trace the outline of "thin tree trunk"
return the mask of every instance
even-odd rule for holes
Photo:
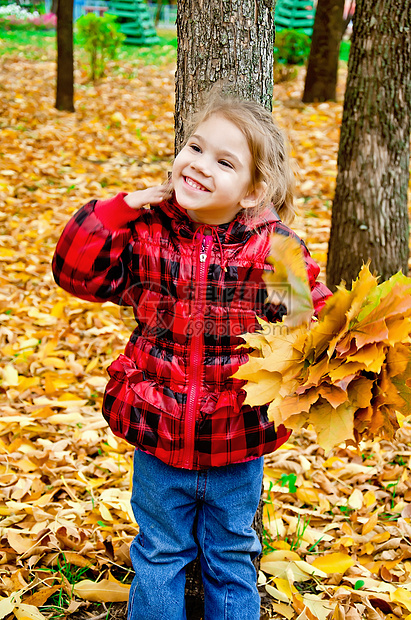
[[[339,52],[343,29],[343,18],[344,0],[318,0],[311,46],[306,75],[304,92],[302,100],[306,103],[327,101],[336,99],[336,92]]]
[[[73,0],[58,0],[57,15],[57,76],[56,99],[56,109],[74,112],[74,70],[73,47]]]
[[[157,27],[159,23],[161,15],[163,3],[163,0],[157,0],[156,10],[154,23],[155,27]]]
[[[327,284],[331,287],[338,285],[342,279],[349,283],[356,278],[363,263],[371,260],[371,269],[386,279],[399,270],[408,273],[408,227],[407,196],[409,173],[411,93],[411,0],[396,2],[389,0],[359,0],[356,5],[338,159],[338,173],[333,207],[327,269]]]
[[[273,79],[273,49],[274,41],[273,4],[272,0],[232,0],[228,2],[213,0],[206,2],[195,0],[178,0],[177,27],[178,46],[176,80],[175,127],[176,138],[175,149],[177,154],[182,145],[185,119],[198,107],[201,94],[209,90],[216,81],[223,80],[230,84],[230,89],[240,95],[257,100],[270,110],[272,105]],[[203,597],[199,559],[187,570],[186,600],[188,620],[200,620],[203,616]],[[253,524],[261,539],[262,533],[262,501]],[[258,570],[258,560],[255,564]]]

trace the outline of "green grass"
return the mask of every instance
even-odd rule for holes
[[[55,33],[53,30],[49,31],[24,30],[18,29],[8,29],[0,28],[0,55],[17,55],[25,57],[31,60],[39,60],[44,56],[46,51],[55,49]]]
[[[24,29],[5,29],[0,27],[0,55],[17,55],[32,60],[50,60],[56,49],[56,34],[54,30],[43,31]],[[175,60],[177,44],[176,34],[174,30],[158,30],[160,44],[148,47],[139,47],[131,45],[122,45],[119,53],[118,60],[133,61],[141,62],[146,65],[150,64],[159,65]],[[75,33],[74,38],[75,52],[81,52]]]
[[[137,60],[147,65],[163,65],[176,59],[177,39],[175,31],[158,30],[158,35],[160,40],[160,44],[146,47],[139,47],[131,45],[123,44],[119,53],[118,60]]]
[[[56,36],[55,31],[43,31],[15,29],[6,30],[0,27],[0,55],[17,55],[33,60],[50,60],[55,53],[56,47]],[[147,47],[140,47],[123,44],[119,52],[117,62],[126,61],[138,62],[143,64],[160,66],[176,60],[177,39],[175,29],[159,29],[158,34],[161,44]],[[348,62],[350,42],[345,40],[341,42],[340,53],[340,61]],[[75,51],[81,54],[76,35],[74,35]]]
[[[50,586],[61,584],[64,579],[67,588],[62,587],[51,595],[45,604],[40,607],[40,611],[47,616],[48,620],[63,620],[67,615],[67,609],[73,600],[79,600],[73,594],[74,586],[85,579],[97,582],[101,575],[96,574],[96,568],[91,565],[83,567],[76,566],[67,561],[64,552],[61,552],[57,559],[57,566],[51,568],[35,569],[37,578],[47,577],[49,574],[55,576],[55,580]],[[124,583],[131,583],[134,573],[128,568],[115,565],[113,572],[115,578]],[[106,605],[99,603],[93,603],[92,611],[97,611],[97,615],[103,617],[102,611],[106,616],[103,620],[108,620],[111,615],[110,611],[112,603]],[[72,586],[71,592],[67,586]]]

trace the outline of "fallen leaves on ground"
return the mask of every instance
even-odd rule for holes
[[[359,450],[350,447],[335,449],[327,458],[316,442],[313,431],[300,431],[296,443],[288,443],[267,458],[265,465],[265,489],[266,499],[264,514],[267,553],[261,563],[260,583],[276,601],[272,608],[276,618],[296,618],[306,605],[307,618],[331,619],[348,618],[407,618],[411,608],[411,581],[409,577],[411,566],[411,521],[411,480],[409,476],[410,458],[411,423],[407,421],[398,432],[395,442],[379,441],[362,443]],[[296,490],[291,492],[291,482]]]
[[[76,89],[76,114],[72,115],[54,110],[55,63],[46,61],[38,63],[6,58],[1,61],[2,102],[0,180],[0,256],[1,266],[0,319],[1,378],[0,459],[0,571],[3,597],[19,591],[22,602],[45,587],[49,595],[37,605],[58,605],[62,593],[65,608],[73,596],[72,580],[102,579],[110,569],[122,580],[130,581],[129,544],[137,532],[129,503],[132,448],[113,437],[101,415],[102,396],[107,379],[106,367],[123,350],[132,328],[127,311],[110,304],[90,304],[66,295],[53,281],[49,264],[59,233],[70,215],[92,197],[108,197],[122,190],[128,191],[164,181],[173,152],[173,67],[129,67],[137,77],[119,77],[105,80],[95,88],[86,84]],[[59,583],[59,593],[52,592]]]
[[[123,350],[133,323],[124,311],[110,304],[92,304],[70,297],[54,285],[49,263],[58,237],[69,216],[86,201],[164,181],[173,152],[173,64],[160,67],[126,64],[95,87],[82,83],[81,70],[76,70],[76,113],[72,115],[54,110],[55,64],[46,52],[42,61],[3,56],[0,63],[2,97],[0,131],[0,259],[2,267],[0,301],[0,348],[2,356],[0,438],[0,617],[52,617],[56,611],[74,614],[85,604],[80,594],[96,599],[108,589],[123,597],[131,576],[128,548],[137,531],[129,506],[132,449],[112,436],[100,412],[108,365]],[[265,532],[267,556],[263,560],[260,582],[265,585],[272,618],[361,618],[405,618],[411,613],[410,588],[411,484],[408,477],[410,429],[406,420],[393,442],[364,442],[359,453],[349,448],[336,449],[326,458],[310,432],[303,430],[266,461],[265,492]],[[274,116],[289,134],[300,169],[298,196],[300,211],[296,226],[324,270],[331,201],[335,180],[341,103],[305,106],[300,103],[301,75],[293,83],[276,86]]]

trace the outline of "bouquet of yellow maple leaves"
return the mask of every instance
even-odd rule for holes
[[[368,265],[364,265],[349,291],[343,283],[327,301],[316,322],[312,320],[313,306],[303,258],[299,244],[292,238],[274,235],[271,242],[270,260],[276,269],[265,277],[269,296],[285,284],[290,288],[291,296],[287,314],[281,323],[270,323],[260,319],[261,331],[243,335],[246,345],[255,349],[247,361],[234,376],[248,382],[244,388],[247,393],[246,403],[252,406],[268,404],[268,416],[277,425],[282,424],[294,430],[312,425],[317,434],[319,444],[326,452],[343,441],[355,442],[377,436],[391,438],[399,425],[399,417],[411,415],[411,280],[400,272],[378,285],[378,278],[371,274]]]

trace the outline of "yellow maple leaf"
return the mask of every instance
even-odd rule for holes
[[[358,277],[353,283],[351,291],[347,290],[344,285],[337,286],[337,291],[332,297],[327,300],[324,308],[320,314],[320,321],[312,328],[313,340],[313,345],[316,350],[316,356],[322,353],[326,347],[330,358],[334,352],[336,344],[342,339],[347,332],[351,321],[359,311],[367,295],[377,283],[377,278],[371,275],[368,265],[363,265],[359,273]]]
[[[290,428],[296,429],[301,427],[306,421],[308,413],[312,404],[318,399],[319,395],[314,389],[302,395],[292,394],[284,398],[277,396],[269,405],[267,413],[270,420],[274,422],[276,426],[283,424],[291,424]]]
[[[310,345],[315,353],[314,362],[326,349],[330,348],[329,357],[331,357],[333,350],[332,342],[334,338],[338,336],[346,324],[346,313],[350,307],[351,303],[351,297],[348,291],[340,285],[334,295],[326,300],[325,305],[320,314],[318,323],[314,324],[311,329],[311,338]]]
[[[386,357],[387,348],[383,343],[379,342],[367,345],[352,354],[347,355],[346,358],[347,362],[354,362],[363,363],[366,371],[378,373],[382,367]]]
[[[409,337],[411,333],[411,320],[409,317],[405,317],[401,316],[401,317],[388,318],[386,321],[388,332],[388,336],[387,340],[390,345],[394,346],[398,343],[406,341]]]
[[[260,370],[258,377],[258,382],[249,381],[244,388],[247,394],[245,401],[245,404],[249,404],[251,406],[256,406],[263,405],[273,400],[278,394],[282,380],[280,373],[271,373],[265,370]]]
[[[347,392],[340,387],[332,384],[324,383],[318,388],[318,393],[328,402],[336,409],[340,405],[347,401]]]
[[[247,363],[242,365],[233,376],[238,379],[252,381],[257,382],[266,376],[269,371],[263,370],[262,366],[266,358],[262,357],[258,357],[255,355],[250,355],[248,359]]]
[[[287,308],[287,314],[284,320],[284,324],[292,327],[311,322],[314,311],[313,304],[304,260],[300,244],[295,239],[278,234],[273,234],[270,240],[270,255],[267,260],[274,265],[275,270],[265,274],[264,280],[267,287],[268,299],[274,302],[278,299],[283,301]]]
[[[348,384],[348,399],[351,403],[356,409],[360,409],[368,406],[371,401],[372,397],[372,393],[373,381],[363,376],[360,376]]]
[[[316,430],[318,443],[327,453],[335,446],[344,441],[349,440],[354,441],[353,428],[353,417],[355,408],[345,403],[334,409],[331,404],[321,398],[311,407],[309,420]]]

